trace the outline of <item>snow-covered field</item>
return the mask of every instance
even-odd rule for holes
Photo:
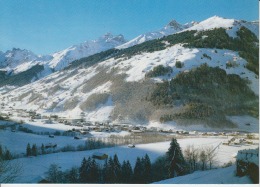
[[[254,117],[245,115],[246,116],[227,116],[227,120],[228,119],[234,123],[238,127],[230,128],[224,128],[226,129],[220,128],[215,128],[203,125],[198,124],[194,125],[179,125],[174,122],[170,122],[162,123],[154,121],[151,121],[148,127],[155,127],[165,129],[179,130],[190,131],[211,132],[209,131],[222,132],[224,131],[222,130],[229,131],[247,132],[252,133],[258,133],[259,131],[259,119],[255,118]],[[246,124],[250,124],[251,125],[246,125]]]
[[[53,138],[51,138],[47,135],[38,135],[29,133],[19,132],[12,132],[9,130],[3,130],[5,131],[0,131],[0,138],[1,136],[0,143],[1,145],[11,151],[11,153],[15,154],[19,154],[24,153],[25,155],[27,143],[30,143],[30,145],[36,144],[37,147],[41,147],[42,143],[43,144],[45,145],[50,143],[53,144],[57,144],[57,149],[62,148],[68,145],[76,147],[79,145],[84,145],[84,144],[87,139],[92,137],[101,138],[107,137],[111,135],[126,135],[130,133],[124,131],[120,132],[113,132],[109,133],[101,132],[96,132],[92,131],[88,134],[86,135],[78,136],[82,138],[80,139],[74,139],[74,137],[68,136],[56,136]]]
[[[248,176],[241,177],[235,176],[235,165],[229,167],[205,171],[197,171],[191,174],[161,181],[153,183],[156,184],[250,184],[252,183]]]
[[[76,152],[54,153],[56,154],[41,155],[36,157],[26,158],[22,158],[15,160],[23,164],[23,171],[21,177],[17,178],[16,182],[23,183],[32,183],[36,182],[43,177],[49,166],[54,163],[59,165],[63,171],[74,166],[80,166],[81,162],[84,157],[92,156],[93,152],[102,152],[108,154],[110,157],[117,153],[120,163],[124,160],[129,160],[133,167],[137,156],[142,157],[147,153],[153,163],[159,156],[164,155],[169,148],[170,142],[162,142],[160,143],[140,144],[136,145],[136,148],[129,148],[126,146],[121,146],[110,148],[106,148],[95,150]],[[216,150],[217,155],[215,164],[219,166],[230,161],[235,161],[234,155],[236,155],[237,151],[244,149],[255,148],[259,145],[230,146],[220,145]],[[189,145],[193,145],[196,147],[201,147],[210,146],[214,147],[218,146],[222,142],[227,139],[221,138],[188,138],[186,139],[178,139],[178,141],[183,150]]]

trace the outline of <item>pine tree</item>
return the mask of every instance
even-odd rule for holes
[[[166,156],[162,156],[157,159],[156,160],[152,165],[152,181],[158,181],[162,180],[167,179],[168,175],[167,163]]]
[[[88,157],[86,164],[86,179],[88,183],[91,179],[90,178],[90,170],[92,159],[91,157]]]
[[[114,170],[114,163],[112,158],[110,156],[109,158],[106,166],[107,167],[103,169],[105,170],[104,173],[104,182],[107,183],[115,183],[116,178]]]
[[[134,169],[133,178],[133,183],[141,184],[142,182],[143,172],[142,163],[140,157],[137,157]]]
[[[120,168],[122,168],[121,171],[122,171],[121,178],[121,182],[125,184],[133,183],[132,178],[133,180],[133,171],[131,165],[129,161],[123,161],[122,167]]]
[[[82,161],[81,165],[79,169],[79,181],[82,183],[86,183],[88,179],[87,172],[87,164],[88,166],[86,158],[84,157]]]
[[[26,150],[26,154],[27,156],[31,156],[32,152],[31,148],[29,143],[28,142]]]
[[[115,180],[115,183],[119,183],[121,180],[121,165],[116,154],[115,154],[113,159],[114,165]]]
[[[70,169],[68,173],[66,178],[69,184],[70,183],[78,183],[79,181],[79,173],[78,168],[74,167]]]
[[[171,142],[170,147],[167,152],[166,155],[167,164],[168,170],[168,177],[170,178],[175,177],[181,175],[183,175],[185,171],[185,160],[180,147],[176,139],[174,137]]]
[[[152,174],[151,171],[151,162],[149,156],[146,154],[144,158],[143,169],[144,167],[143,174],[144,183],[150,183],[151,181]]]
[[[31,151],[31,153],[33,156],[37,156],[37,149],[36,144],[33,144]]]
[[[41,146],[41,154],[45,154],[45,148],[43,144]]]
[[[1,143],[0,146],[0,159],[3,158],[3,151]]]
[[[99,176],[98,167],[96,163],[95,159],[92,159],[91,164],[90,162],[89,173],[89,182],[92,183],[98,183],[99,181]]]
[[[121,171],[122,171],[121,182],[126,184],[127,182],[125,181],[127,181],[126,177],[127,178],[126,168],[127,168],[125,159],[122,164]]]
[[[11,160],[12,158],[12,156],[9,150],[6,150],[4,155],[4,159],[7,160]]]
[[[108,162],[107,164],[107,159],[106,159],[101,172],[101,182],[103,183],[107,183],[106,180],[106,176],[107,170],[108,166],[107,168]]]

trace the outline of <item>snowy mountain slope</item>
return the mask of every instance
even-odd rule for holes
[[[49,55],[39,56],[41,55],[36,55],[30,51],[26,50],[17,49],[9,50],[5,53],[1,52],[0,55],[0,67],[3,71],[12,72],[12,74],[17,74],[23,72],[30,69],[36,65],[42,65],[45,67],[41,75],[37,77],[38,79],[51,73],[50,68],[53,71],[58,71],[68,66],[71,62],[81,58],[89,56],[93,54],[113,48],[126,42],[123,35],[114,36],[110,33],[108,33],[96,40],[87,41],[83,43],[75,45],[61,51]]]
[[[120,46],[116,47],[118,49],[123,49],[136,45],[143,43],[143,42],[159,38],[173,34],[179,32],[192,26],[197,24],[197,22],[195,22],[187,23],[183,25],[179,24],[176,20],[173,20],[170,22],[164,27],[158,31],[150,32],[148,32],[144,34],[142,34]]]
[[[157,77],[153,80],[160,83],[163,79],[168,81],[182,71],[188,71],[199,66],[203,63],[207,62],[209,66],[222,68],[228,73],[234,73],[245,78],[247,77],[251,82],[250,86],[257,94],[259,81],[254,74],[245,68],[246,61],[240,57],[237,52],[225,50],[217,50],[217,54],[213,49],[191,49],[185,48],[178,44],[174,46],[161,51],[157,51],[153,53],[146,53],[135,56],[120,63],[121,59],[109,59],[87,69],[69,70],[57,72],[31,84],[18,88],[8,93],[9,100],[4,99],[5,103],[11,100],[15,103],[15,108],[22,108],[26,105],[28,109],[34,109],[40,112],[46,113],[53,112],[63,116],[69,116],[74,117],[79,116],[82,111],[86,112],[87,118],[94,121],[99,120],[109,120],[115,106],[119,104],[113,96],[114,101],[110,99],[104,104],[97,107],[95,111],[82,110],[82,107],[91,95],[107,93],[114,96],[119,91],[114,91],[118,86],[122,87],[121,83],[117,83],[121,78],[122,84],[131,84],[137,82],[141,82],[145,80],[145,73],[159,65],[169,66],[174,69],[170,76]],[[232,68],[226,68],[226,62],[235,59],[239,66]],[[180,60],[184,63],[184,67],[180,69],[175,68],[176,60]],[[203,53],[213,58],[211,60],[204,58],[202,62]]]
[[[98,40],[87,41],[83,43],[76,45],[74,45],[66,49],[53,54],[52,53],[53,59],[46,63],[55,70],[60,70],[69,65],[69,63],[75,60],[92,55],[93,54],[113,48],[117,46],[121,45],[126,42],[126,41],[123,36],[123,35],[114,36],[110,33],[108,33],[103,36],[97,39]]]
[[[187,47],[186,48],[181,39],[179,43],[172,43],[173,34],[161,40],[149,41],[149,49],[149,53],[143,46],[148,45],[145,43],[121,50],[114,50],[115,54],[99,58],[98,54],[89,58],[84,59],[76,66],[72,66],[65,70],[54,73],[42,79],[1,95],[2,102],[7,104],[14,105],[13,108],[24,108],[36,110],[43,114],[51,114],[55,113],[60,116],[75,117],[79,117],[81,112],[86,112],[86,120],[101,121],[111,120],[114,121],[121,119],[136,123],[143,123],[148,124],[151,120],[159,121],[161,114],[166,114],[169,110],[159,109],[146,99],[156,84],[174,78],[182,72],[188,73],[206,62],[209,67],[218,67],[224,70],[228,74],[235,74],[242,78],[247,80],[249,86],[258,96],[259,84],[259,80],[257,75],[246,68],[247,61],[241,57],[238,51],[224,49]],[[147,78],[146,74],[160,65],[171,68],[171,72],[164,75],[151,78]],[[195,37],[193,33],[188,31],[187,33],[181,32],[173,36],[176,38],[183,37],[186,42],[186,36]],[[88,63],[88,60],[95,63],[90,66],[84,66],[84,63]],[[182,67],[178,68],[176,66],[177,62],[181,62]],[[204,41],[203,37],[195,40]],[[105,60],[95,61],[95,59],[107,59]],[[211,25],[219,25],[217,23]]]
[[[209,30],[215,28],[224,28],[229,29],[227,28],[232,27],[235,21],[234,19],[226,19],[218,16],[214,16],[202,21],[195,25],[186,29],[187,30],[195,30],[199,31],[204,30]]]
[[[7,68],[7,70],[9,70],[13,69],[22,64],[25,63],[31,62],[37,59],[39,57],[32,52],[28,50],[23,50],[18,48],[14,48],[11,50],[9,50],[4,53],[2,51],[0,54],[0,68]]]
[[[156,39],[176,33],[183,32],[189,30],[198,30],[196,31],[208,30],[216,28],[223,28],[227,29],[227,33],[232,37],[236,37],[236,31],[242,26],[244,26],[251,30],[258,38],[259,34],[259,21],[249,22],[241,20],[229,19],[228,19],[217,16],[214,16],[200,22],[195,22],[193,21],[189,23],[182,25],[177,22],[173,20],[163,28],[158,31],[150,32],[143,34],[142,34],[120,46],[116,47],[118,49],[123,49],[136,45],[143,43],[143,42],[151,40]]]
[[[173,20],[163,28],[161,30],[144,34],[137,37],[128,42],[127,43],[122,35],[114,36],[109,33],[101,37],[96,40],[89,41],[76,45],[74,45],[64,50],[48,55],[42,56],[38,56],[27,50],[14,49],[6,52],[7,53],[0,52],[0,65],[1,71],[11,73],[10,75],[18,74],[26,71],[32,68],[37,65],[43,65],[44,69],[42,73],[28,81],[27,83],[41,78],[49,74],[53,71],[57,71],[62,69],[68,66],[72,61],[112,48],[116,47],[119,49],[124,49],[128,47],[142,43],[146,41],[170,35],[174,33],[184,32],[188,30],[197,30],[199,31],[216,28],[225,28],[227,33],[232,37],[236,37],[236,32],[241,26],[245,26],[258,36],[259,30],[259,21],[250,22],[242,21],[231,19],[226,19],[216,16],[210,18],[199,23],[193,22],[182,25]]]
[[[229,35],[229,36],[233,37],[237,37],[236,33],[239,29],[239,28],[243,26],[247,28],[253,32],[258,38],[259,36],[259,22],[257,21],[249,22],[242,20],[228,19],[217,16],[214,16],[200,22],[199,23],[184,30],[182,32],[189,30],[198,30],[196,31],[210,30],[216,28],[224,28]]]

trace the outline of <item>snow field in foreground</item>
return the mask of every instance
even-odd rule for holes
[[[248,176],[240,177],[235,176],[235,165],[225,168],[211,170],[205,171],[197,171],[191,174],[190,174],[183,176],[173,178],[157,182],[153,183],[156,184],[250,184],[252,183]]]
[[[28,158],[22,158],[15,160],[23,164],[23,171],[21,176],[17,178],[16,182],[23,183],[37,182],[46,172],[51,164],[58,164],[61,168],[63,170],[69,169],[74,166],[79,167],[83,158],[91,156],[95,152],[100,152],[108,154],[110,156],[117,154],[120,161],[122,164],[123,160],[129,160],[133,168],[137,157],[142,157],[148,154],[152,163],[160,156],[164,155],[169,148],[170,142],[159,142],[161,143],[140,144],[136,145],[136,148],[129,148],[126,146],[121,146],[110,148],[106,148],[94,150],[77,152],[72,152],[58,153],[45,155],[41,155],[36,157]],[[236,154],[238,150],[254,148],[258,147],[258,145],[243,146],[239,147],[231,146],[220,145],[216,150],[217,155],[216,158],[216,165],[220,166],[230,161],[235,161],[234,155]],[[209,147],[211,146],[215,148],[217,146],[226,139],[222,138],[189,138],[185,139],[177,139],[183,151],[188,145],[193,145],[196,147]]]

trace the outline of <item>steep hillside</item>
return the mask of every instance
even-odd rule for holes
[[[132,123],[148,124],[152,121],[172,121],[178,124],[203,124],[213,127],[236,127],[227,117],[232,116],[250,115],[258,118],[258,94],[259,87],[258,70],[258,37],[249,29],[242,24],[236,27],[235,35],[229,35],[230,27],[235,21],[225,20],[229,24],[219,25],[220,18],[211,18],[210,23],[211,27],[203,28],[208,30],[203,30],[198,25],[198,30],[187,30],[155,40],[151,40],[125,49],[112,49],[75,61],[62,71],[56,72],[42,79],[1,95],[2,102],[13,105],[17,108],[33,109],[44,114],[55,113],[60,116],[73,117],[80,117],[81,112],[85,113],[86,120],[101,121],[128,121]]]
[[[186,123],[189,121],[193,123],[196,121],[208,121],[213,126],[225,126],[228,124],[225,115],[237,115],[246,114],[258,117],[258,98],[250,89],[247,85],[247,81],[242,79],[238,75],[232,74],[228,75],[226,72],[218,67],[213,68],[208,66],[207,64],[203,64],[199,67],[191,70],[192,71],[179,73],[174,79],[157,84],[155,88],[146,99],[151,102],[156,106],[163,109],[167,108],[168,112],[160,117],[160,122],[173,121],[183,121]]]

